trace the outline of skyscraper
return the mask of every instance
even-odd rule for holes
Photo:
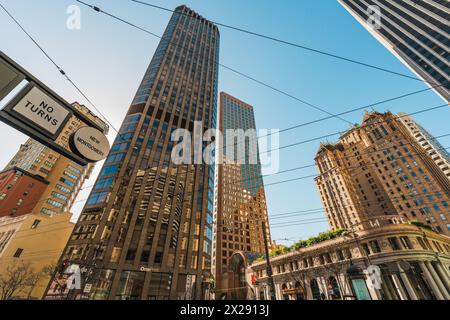
[[[433,89],[448,102],[450,101],[450,56],[448,22],[450,18],[447,0],[428,0],[424,1],[404,0],[338,0],[346,9],[378,40],[398,58],[414,72],[432,86],[440,86]]]
[[[331,229],[343,228],[347,229],[362,230],[373,227],[417,220],[429,226],[434,230],[447,235],[450,234],[450,182],[444,173],[399,120],[397,116],[390,113],[373,113],[365,113],[361,126],[357,125],[342,135],[337,144],[322,144],[316,156],[315,160],[320,173],[316,181]]]
[[[175,142],[171,140],[171,134],[177,129],[186,129],[192,132],[196,121],[200,121],[203,131],[216,126],[219,40],[219,31],[215,25],[185,6],[178,6],[173,14],[140,85],[94,187],[76,225],[62,258],[89,269],[83,280],[83,288],[87,284],[92,285],[87,295],[88,299],[203,299],[207,293],[210,280],[214,182],[214,165],[202,164],[176,164],[170,159]]]
[[[450,154],[444,146],[430,133],[412,118],[405,113],[401,112],[397,114],[399,121],[403,124],[410,133],[429,155],[433,160],[450,180]]]
[[[221,160],[218,165],[216,192],[215,227],[213,246],[213,270],[216,286],[216,298],[239,298],[236,288],[244,288],[246,283],[234,283],[228,275],[231,267],[231,258],[236,251],[264,254],[264,234],[262,228],[262,222],[266,224],[266,233],[270,244],[270,237],[264,188],[259,157],[254,114],[252,106],[222,91],[220,95],[219,120],[219,128],[223,135],[223,146],[219,146],[217,152]],[[251,161],[252,155],[256,156],[255,161]]]

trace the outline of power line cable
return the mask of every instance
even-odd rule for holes
[[[316,163],[305,165],[284,170],[274,173],[269,174],[261,175],[261,178],[280,174],[285,173],[316,166]],[[420,110],[406,115],[398,116],[398,118],[406,117],[411,115],[415,115],[421,113],[432,111],[442,108],[449,104],[444,104],[438,106]],[[260,180],[260,177],[253,177],[246,179],[236,180],[229,183],[228,184],[240,182]],[[317,137],[302,142],[296,143],[296,145],[304,143],[322,139],[323,136]],[[331,134],[325,136],[331,136],[341,134],[346,132],[344,131],[340,132],[336,132]],[[450,134],[445,134],[438,136],[434,137],[434,139],[442,138],[450,135]],[[355,158],[356,156],[349,155],[351,156],[345,156],[341,158],[345,159]],[[358,127],[358,128],[362,129],[371,125],[372,124],[366,124]],[[377,123],[386,123],[391,120],[382,120]],[[376,151],[381,151],[389,149],[390,147],[385,148],[381,148]],[[362,152],[361,155],[372,152]],[[404,145],[409,145],[412,143],[407,143]],[[280,147],[285,148],[286,146]],[[443,148],[444,150],[448,148]]]
[[[280,226],[272,226],[269,228],[274,229],[283,228],[295,226],[304,225],[309,225],[314,224],[327,222],[327,220],[325,219],[321,220],[320,220],[308,222],[303,222],[292,224]]]
[[[279,181],[272,183],[267,184],[264,186],[276,185],[310,178],[314,178],[320,176],[315,174],[316,175],[310,175],[284,180]],[[253,178],[235,181],[231,181],[224,185],[236,184],[238,182],[249,181],[247,180],[253,181],[261,179],[258,177]],[[27,204],[27,206],[34,205],[54,198],[45,198],[34,202]],[[304,166],[290,169],[279,172],[282,173],[292,171],[298,168],[303,168],[311,166],[315,166],[315,164],[311,164],[313,165]],[[363,164],[365,166],[374,165],[382,162],[381,160]],[[421,152],[416,152],[412,153],[410,152],[407,154],[417,154],[415,155],[423,154],[427,155],[426,150]],[[80,188],[80,191],[89,188],[91,188],[96,185],[96,183],[89,186],[84,187]],[[88,200],[90,198],[85,198],[73,202],[72,205],[76,203]],[[354,158],[358,156],[352,155],[341,157],[344,159]],[[434,137],[435,139],[443,137],[450,136],[450,133]],[[392,148],[392,146],[377,150],[378,151],[383,151]],[[354,167],[347,167],[347,169],[358,169],[362,166],[356,166]],[[450,149],[450,147],[436,149],[437,151]],[[0,214],[6,213],[11,210],[4,210],[2,213],[0,210]],[[250,190],[261,188],[256,186],[255,188],[249,188]],[[123,176],[112,177],[116,179],[123,177]],[[412,143],[407,143],[403,146],[411,144]],[[202,191],[200,189],[193,191]],[[364,152],[359,155],[365,154]],[[372,153],[367,151],[366,153]],[[273,173],[269,175],[274,175]],[[309,210],[314,210],[313,208]]]
[[[275,42],[312,52],[317,54],[326,56],[343,61],[350,63],[355,64],[380,71],[391,74],[414,80],[424,82],[424,83],[436,85],[436,84],[417,77],[405,74],[391,70],[378,66],[342,56],[307,46],[295,43],[275,37],[252,31],[242,28],[219,22],[212,20],[208,20],[219,26],[230,29]],[[153,4],[146,2],[135,0],[130,1],[143,5],[151,7],[173,13],[176,13],[187,16],[191,18],[196,18],[194,17],[182,12],[177,12],[175,10]]]
[[[353,124],[345,119],[341,117],[329,112],[323,108],[309,102],[303,99],[294,96],[282,90],[275,88],[275,87],[248,75],[233,68],[225,65],[219,62],[218,60],[212,59],[214,63],[218,64],[221,67],[231,71],[237,74],[273,90],[308,106],[315,109],[327,114],[335,118],[337,118],[351,125]],[[128,25],[137,29],[160,39],[162,39],[162,36],[156,34],[131,22],[103,10],[98,7],[92,5],[80,0],[76,1],[86,6],[91,8],[98,13],[102,13],[110,17]],[[171,41],[168,42],[174,46],[184,48],[180,45]]]
[[[293,220],[281,222],[280,223],[270,224],[271,228],[274,226],[281,226],[286,224],[286,227],[290,226],[294,222],[307,222],[310,220],[325,219],[324,221],[328,220],[324,218],[310,218],[312,219],[297,220]],[[65,227],[55,228],[44,230],[28,235],[24,236],[14,237],[14,239],[23,238],[31,236],[38,234],[46,233],[62,229],[70,228],[74,228],[76,226],[67,226]],[[351,207],[355,207],[362,206],[363,202],[364,204],[375,203],[379,203],[378,199],[372,201],[368,200],[366,201],[361,201],[361,204],[353,205],[344,205],[339,208]],[[437,192],[426,192],[422,193],[418,193],[410,197],[416,197],[420,196],[441,194],[443,193]],[[51,223],[39,227],[42,228],[63,223],[68,223],[68,221],[61,221],[57,222]],[[390,197],[387,199],[392,200],[399,199],[403,199],[402,195],[397,197]],[[373,211],[370,213],[385,213],[381,210],[379,211]],[[18,230],[15,234],[22,232],[28,231],[30,230]],[[223,223],[216,227],[228,227]],[[234,230],[241,231],[246,231],[243,229],[239,229],[231,228]],[[272,220],[270,214],[268,217],[269,221]],[[312,212],[315,214],[321,212]],[[391,216],[397,216],[396,214]],[[250,220],[246,223],[251,222]],[[257,221],[258,219],[254,219]]]
[[[14,16],[0,3],[0,6],[5,12],[15,23],[28,37],[38,48],[46,57],[56,68],[68,81],[88,102],[103,118],[109,125],[114,131],[118,132],[114,126],[95,105],[84,93],[79,86],[74,83],[74,82],[67,74],[43,48],[26,30]]]
[[[268,150],[260,152],[260,154],[268,153],[271,152],[284,149],[289,148],[306,143],[324,139],[325,138],[327,138],[338,135],[341,135],[347,132],[349,130],[344,130],[346,131],[339,131],[334,133],[328,134],[318,137],[312,138],[305,140],[286,145]],[[429,108],[417,111],[409,114],[410,115],[412,115],[427,112],[436,110],[448,106],[448,102],[444,104]],[[363,125],[358,127],[359,128],[364,128],[370,125],[368,125],[367,123],[367,125]],[[381,121],[378,123],[384,123],[388,121],[386,121]]]
[[[291,180],[285,181],[287,182],[297,180],[299,179],[293,179]],[[274,184],[278,184],[282,182],[275,182],[277,183],[272,183]],[[273,184],[269,184],[267,185],[271,185]],[[322,136],[321,138],[323,138]],[[97,10],[96,9],[96,11],[97,11]],[[57,66],[57,65],[56,64],[56,66]]]
[[[153,36],[158,37],[160,40],[162,37],[148,30],[138,26],[128,21],[110,13],[103,10],[98,7],[92,5],[80,0],[76,1],[86,6],[91,8],[95,11],[106,15],[110,17],[140,30]],[[325,110],[319,109],[321,111],[328,114],[330,116],[320,119],[311,121],[303,124],[299,124],[294,126],[283,129],[278,132],[284,132],[290,130],[309,124],[315,123],[326,120],[332,118],[338,117],[342,115],[363,109],[374,105],[375,104],[371,104],[360,107],[337,114],[332,114]],[[302,99],[296,97],[286,92],[276,88],[257,79],[232,68],[219,63],[216,61],[219,65],[238,74],[272,89],[289,97],[297,100],[308,105],[308,103]],[[377,104],[381,104],[404,98],[410,96],[430,90],[436,87],[444,86],[442,84],[438,84],[434,87],[424,89],[401,95],[400,96],[387,99],[377,102]],[[273,134],[268,134],[263,136],[256,138],[257,139],[268,136]],[[344,119],[340,119],[348,123],[353,124],[348,121]],[[173,45],[181,47],[178,43]],[[311,104],[312,107],[318,107]],[[328,135],[323,137],[329,137]]]
[[[289,213],[281,213],[273,215],[268,215],[269,220],[278,219],[282,219],[285,215],[288,218],[292,218],[292,216],[298,216],[310,214],[327,213],[326,208],[320,206],[316,211],[308,210],[310,211],[305,210],[293,211]],[[413,195],[404,196],[388,197],[387,200],[404,200],[405,201],[410,200],[414,200],[419,197],[437,195],[438,199],[442,199],[442,193],[438,191],[436,192],[427,192],[417,193]],[[355,204],[347,205],[335,206],[339,209],[348,208],[356,208],[361,209],[365,206],[363,205],[379,204],[386,201],[386,200],[381,201],[375,200],[362,200]],[[302,214],[296,214],[300,212]]]
[[[112,127],[117,133],[117,131],[111,124],[92,103],[81,91],[75,84],[55,62],[29,34],[5,8],[0,4],[2,7],[19,26],[28,36],[49,59],[62,74],[66,76],[67,80],[69,80],[76,88],[94,107],[105,119]],[[77,1],[92,8],[97,12],[101,12],[112,17],[148,33],[154,36],[161,37],[147,30],[130,23],[127,21],[116,16],[110,14],[102,10],[97,7],[92,6],[81,1]],[[298,124],[297,126],[284,129],[282,130],[285,131],[295,128],[298,128]],[[332,136],[333,135],[327,135],[318,138],[321,139]],[[327,112],[332,118],[336,116]],[[259,80],[251,78],[254,80],[260,82]],[[419,92],[427,91],[425,90],[420,90]],[[282,148],[290,147],[291,146],[286,146]],[[241,73],[241,75],[246,76],[246,75]],[[274,88],[273,89],[278,91],[278,89]],[[238,71],[233,69],[236,72],[240,72]],[[227,68],[232,69],[232,68],[227,67]],[[290,97],[297,98],[292,96]],[[325,112],[327,111],[321,110]],[[275,150],[270,150],[273,151]]]

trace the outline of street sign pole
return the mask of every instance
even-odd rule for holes
[[[270,300],[276,300],[275,289],[275,287],[273,277],[272,267],[270,263],[270,259],[269,254],[267,237],[266,232],[266,225],[264,221],[262,222],[262,226],[264,241],[265,248],[266,262],[266,268],[268,283],[270,298]]]

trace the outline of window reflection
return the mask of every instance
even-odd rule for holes
[[[116,300],[138,300],[140,299],[144,283],[144,272],[140,272],[124,271],[121,275],[119,286],[118,290],[116,294]]]

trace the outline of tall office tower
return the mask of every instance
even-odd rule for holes
[[[448,21],[450,21],[449,4],[447,0],[425,0],[421,1],[413,0],[339,0],[343,7],[377,39],[399,59],[420,77],[428,83],[445,101],[450,102],[450,39]]]
[[[171,134],[177,129],[194,130],[195,122],[199,120],[202,131],[216,126],[218,73],[219,31],[215,25],[185,6],[179,6],[175,10],[139,87],[108,156],[71,236],[62,258],[89,269],[89,276],[82,281],[90,287],[87,299],[207,299],[210,283],[214,185],[214,166],[204,162],[175,164],[171,157],[172,150],[176,150],[178,142],[172,141]],[[54,290],[48,290],[47,297],[54,295]],[[201,143],[190,150],[199,151]]]
[[[215,277],[216,289],[216,299],[232,299],[240,297],[240,291],[235,289],[246,287],[245,279],[239,279],[238,283],[234,283],[232,276],[228,274],[233,266],[232,257],[236,251],[264,254],[264,236],[262,225],[264,221],[269,244],[270,240],[266,201],[257,144],[254,111],[252,106],[226,93],[220,92],[219,127],[223,135],[223,145],[218,145],[217,154],[222,160],[218,164],[214,221],[213,262],[213,273]],[[250,160],[254,154],[254,161]]]
[[[19,150],[4,169],[4,171],[10,170],[16,167],[25,171],[33,175],[41,177],[48,181],[48,185],[39,200],[34,201],[34,205],[29,213],[45,214],[52,216],[57,213],[70,211],[74,201],[83,185],[84,181],[88,179],[94,167],[94,163],[83,167],[77,164],[31,138],[21,145]],[[58,137],[56,142],[66,148],[68,148],[70,136],[79,128],[85,125],[79,118],[72,117],[65,126]],[[98,124],[106,134],[108,131],[108,125],[95,115],[85,106],[75,102],[72,105],[85,115]]]
[[[331,229],[342,228],[360,230],[391,223],[398,223],[417,220],[428,225],[436,231],[445,234],[450,234],[450,182],[444,173],[399,120],[397,116],[390,113],[373,113],[365,113],[361,126],[357,125],[342,135],[337,144],[322,144],[315,158],[316,163],[320,173],[316,181]]]
[[[450,180],[450,154],[444,146],[430,133],[412,118],[405,113],[402,112],[397,114],[400,121],[417,141],[427,152],[433,160]]]

